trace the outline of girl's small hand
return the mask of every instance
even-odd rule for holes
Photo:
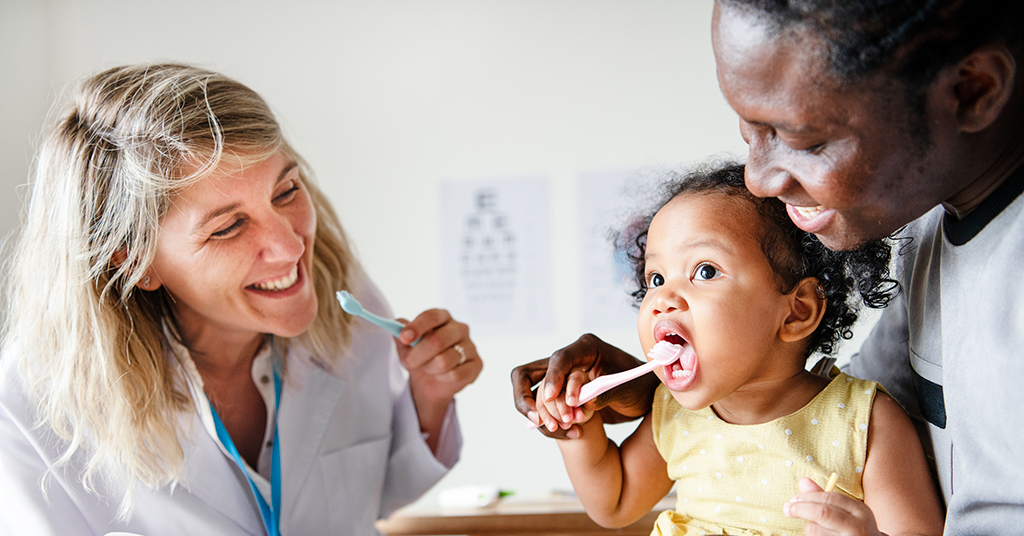
[[[410,382],[418,409],[422,410],[421,403],[446,405],[451,398],[478,377],[483,365],[475,346],[469,337],[468,325],[453,320],[446,310],[432,309],[422,313],[410,322],[400,319],[405,326],[398,338],[397,350],[401,363],[410,372]],[[420,341],[414,346],[409,346],[416,340]]]
[[[540,424],[549,431],[566,430],[564,438],[577,439],[579,435],[579,429],[573,428],[571,424],[585,422],[589,415],[585,414],[583,408],[572,408],[566,399],[570,393],[579,393],[581,385],[588,381],[587,372],[580,368],[569,371],[566,377],[564,390],[556,391],[549,385],[541,385],[537,390],[537,414]]]
[[[579,437],[579,429],[571,425],[586,422],[592,414],[592,410],[588,412],[580,407],[574,407],[569,404],[571,393],[578,393],[581,386],[590,380],[585,370],[577,368],[570,371],[566,376],[565,389],[560,392],[554,391],[549,384],[538,387],[536,412],[539,424],[544,427],[550,432],[564,430],[567,438],[574,439]]]
[[[807,524],[803,533],[808,536],[837,535],[880,535],[874,515],[869,507],[862,502],[838,492],[825,492],[811,478],[803,477],[798,483],[801,493],[784,505],[783,510],[785,515],[806,520]]]
[[[594,410],[600,412],[602,421],[607,424],[632,421],[650,412],[654,392],[660,381],[652,374],[611,389],[584,405],[585,410],[571,406],[583,384],[601,375],[619,372],[638,366],[640,362],[634,357],[591,334],[585,334],[576,341],[552,354],[549,358],[541,359],[515,367],[511,373],[514,400],[517,410],[540,427],[541,433],[554,438],[578,438],[582,433],[582,429],[572,424],[587,420],[586,411]]]
[[[565,391],[545,390],[545,384],[541,384],[536,390],[531,387],[544,379],[549,369],[549,357],[529,363],[514,368],[511,373],[515,400],[517,409],[545,434],[557,438],[578,438],[580,432],[579,428],[568,425],[563,426],[563,414],[559,411],[574,409],[564,403]],[[548,397],[548,391],[554,394]]]

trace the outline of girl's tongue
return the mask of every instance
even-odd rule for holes
[[[678,360],[664,367],[664,382],[670,390],[682,390],[686,388],[694,381],[697,370],[697,357],[691,344],[685,343],[679,344],[684,347],[682,354]]]

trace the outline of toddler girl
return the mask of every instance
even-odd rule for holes
[[[583,425],[579,438],[558,441],[571,480],[590,517],[606,527],[625,526],[642,517],[676,485],[677,510],[661,513],[653,534],[878,534],[941,534],[942,512],[917,433],[899,405],[873,382],[858,380],[832,369],[822,375],[806,370],[806,360],[815,352],[830,354],[839,338],[850,338],[859,296],[868,306],[884,307],[896,287],[887,277],[889,247],[876,241],[852,252],[834,252],[792,224],[782,201],[756,198],[745,188],[742,164],[698,171],[668,185],[666,202],[625,236],[636,272],[640,305],[638,332],[645,353],[661,340],[682,346],[682,359],[654,370],[661,381],[651,412],[619,447],[605,437],[601,416],[584,406],[568,413]],[[563,414],[564,405],[579,399],[580,377],[568,381],[566,395],[537,406],[542,419]],[[838,473],[837,492],[821,492],[832,472]]]

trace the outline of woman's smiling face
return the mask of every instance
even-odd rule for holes
[[[778,366],[779,329],[789,313],[789,300],[780,291],[776,277],[761,247],[762,222],[755,207],[748,199],[716,192],[680,194],[658,211],[649,226],[645,254],[645,272],[647,291],[640,308],[638,327],[641,344],[646,354],[659,340],[685,340],[697,355],[694,360],[664,368],[658,367],[655,372],[683,407],[694,410],[706,407],[750,383],[792,368]]]
[[[300,178],[297,163],[280,151],[260,163],[247,167],[225,166],[175,196],[161,225],[152,272],[169,294],[183,336],[187,342],[203,334],[221,337],[252,337],[266,332],[291,337],[303,333],[315,319],[318,305],[310,274],[316,226],[315,210]]]

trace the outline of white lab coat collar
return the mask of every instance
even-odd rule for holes
[[[282,352],[288,363],[286,378],[282,387],[279,428],[281,437],[303,437],[305,441],[282,445],[282,474],[289,475],[282,482],[282,514],[286,517],[297,497],[297,483],[303,482],[319,458],[317,452],[321,437],[325,434],[344,387],[345,380],[329,374],[309,374],[315,362],[302,345],[292,340]],[[203,382],[187,349],[172,337],[168,336],[171,354],[191,395],[195,409],[194,415],[205,432],[182,440],[182,446],[186,451],[186,473],[183,485],[191,492],[243,526],[263,526],[254,497],[247,497],[245,502],[227,500],[228,497],[240,497],[237,486],[248,489],[248,483],[217,436],[208,400],[203,389]],[[321,393],[318,397],[290,397],[290,392],[298,386]],[[256,357],[261,363],[254,362],[254,369],[270,364],[270,350],[269,345]],[[267,495],[269,481],[255,470],[249,470],[250,474]],[[212,441],[221,457],[211,456],[214,450],[201,448],[201,442]],[[268,412],[274,411],[272,404]],[[330,382],[338,385],[327,386]]]

